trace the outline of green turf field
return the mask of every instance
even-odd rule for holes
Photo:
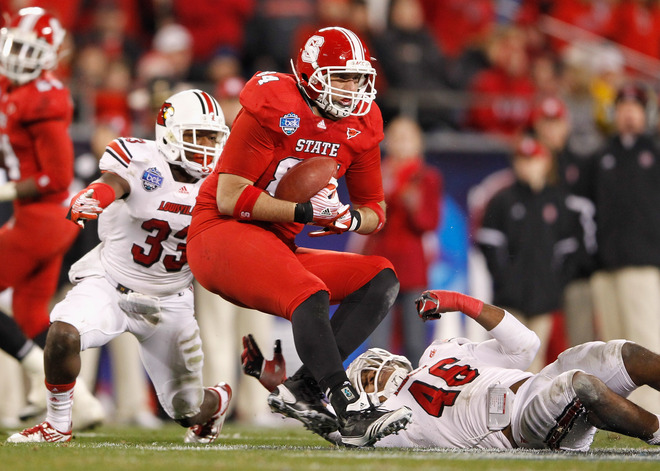
[[[493,470],[558,470],[562,471],[621,470],[631,471],[660,470],[660,448],[647,446],[642,442],[617,435],[599,432],[591,452],[583,454],[525,450],[505,451],[473,451],[382,449],[341,449],[333,446],[300,427],[260,428],[226,424],[217,442],[212,445],[184,445],[182,441],[183,429],[171,423],[160,430],[152,430],[104,426],[89,432],[76,434],[71,443],[42,445],[28,444],[20,445],[5,443],[10,430],[0,430],[0,471],[62,471],[142,470],[157,471],[216,470],[372,470],[383,471],[403,469],[411,471],[432,470],[480,471]]]

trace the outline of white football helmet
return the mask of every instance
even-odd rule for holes
[[[367,394],[374,404],[379,404],[382,398],[387,399],[396,391],[413,368],[409,360],[404,356],[392,354],[386,350],[379,348],[370,348],[353,360],[346,371],[349,379],[358,392],[361,393],[365,391],[365,385],[363,375],[363,371],[375,371],[374,383],[375,391]],[[378,390],[380,383],[380,376],[385,369],[393,369],[392,373],[382,389]]]
[[[316,103],[322,111],[334,118],[344,118],[350,116],[362,116],[368,113],[376,95],[375,83],[376,71],[371,65],[369,52],[357,35],[348,29],[339,27],[330,27],[321,29],[312,34],[298,53],[296,64],[291,61],[293,72],[298,82],[308,97]],[[345,90],[332,86],[330,76],[337,74],[357,74],[361,75],[356,91]]]
[[[0,73],[18,84],[23,84],[35,79],[44,71],[55,68],[58,61],[58,51],[64,39],[66,32],[57,19],[40,7],[28,7],[20,10],[16,16],[12,18],[8,25],[0,30]]]
[[[165,100],[158,114],[155,129],[156,142],[159,150],[171,164],[179,165],[190,175],[197,178],[201,178],[210,174],[219,157],[225,142],[229,134],[229,129],[226,125],[223,112],[217,101],[210,95],[202,90],[192,89],[177,93]],[[219,134],[213,146],[198,144],[197,131],[214,131]],[[184,131],[192,131],[192,142],[184,141]]]

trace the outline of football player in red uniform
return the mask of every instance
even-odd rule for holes
[[[291,321],[296,349],[304,366],[269,395],[268,402],[273,410],[302,421],[307,428],[324,436],[338,429],[345,444],[356,446],[371,445],[381,437],[406,426],[410,416],[407,407],[389,413],[365,405],[343,371],[342,363],[371,333],[387,313],[398,292],[399,284],[390,262],[382,257],[310,249],[296,246],[294,239],[306,223],[323,227],[315,235],[355,231],[365,235],[379,230],[385,222],[385,208],[381,176],[379,143],[383,137],[383,121],[375,100],[375,74],[368,51],[355,32],[332,26],[313,33],[300,50],[292,74],[258,72],[245,86],[240,97],[242,107],[214,173],[204,182],[195,207],[188,242],[188,260],[195,277],[207,289],[236,304],[276,315]],[[307,203],[295,203],[273,198],[280,178],[294,164],[314,156],[328,156],[337,160],[337,179],[344,176],[353,208],[339,202],[334,179]],[[325,393],[337,415],[330,413],[321,401]],[[340,304],[330,320],[329,305]]]
[[[13,201],[13,218],[0,229],[0,291],[13,287],[12,307],[14,318],[26,335],[43,347],[49,322],[49,303],[56,289],[63,256],[79,233],[77,227],[65,219],[68,188],[73,178],[73,145],[67,131],[74,112],[69,91],[48,71],[57,65],[59,48],[66,33],[58,20],[41,8],[23,8],[0,33],[0,147],[10,181],[0,186],[0,201]]]

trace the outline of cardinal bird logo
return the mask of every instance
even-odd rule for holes
[[[157,119],[157,124],[162,125],[160,126],[165,126],[165,122],[174,115],[174,108],[169,102],[165,102],[162,106],[158,114]]]

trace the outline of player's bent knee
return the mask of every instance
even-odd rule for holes
[[[52,324],[49,330],[47,340],[47,354],[56,356],[80,352],[80,334],[76,327],[70,324],[58,321]]]
[[[649,383],[649,380],[653,375],[650,368],[651,366],[660,364],[660,356],[644,347],[634,342],[626,341],[621,348],[621,356],[626,370],[633,383],[638,387]]]
[[[608,389],[604,382],[592,375],[579,371],[574,374],[572,381],[573,387],[578,398],[587,409],[595,407],[602,403],[608,390]]]
[[[383,290],[386,295],[393,295],[395,299],[398,294],[400,286],[398,278],[393,269],[387,268],[381,271],[374,279],[378,279],[381,285]]]

